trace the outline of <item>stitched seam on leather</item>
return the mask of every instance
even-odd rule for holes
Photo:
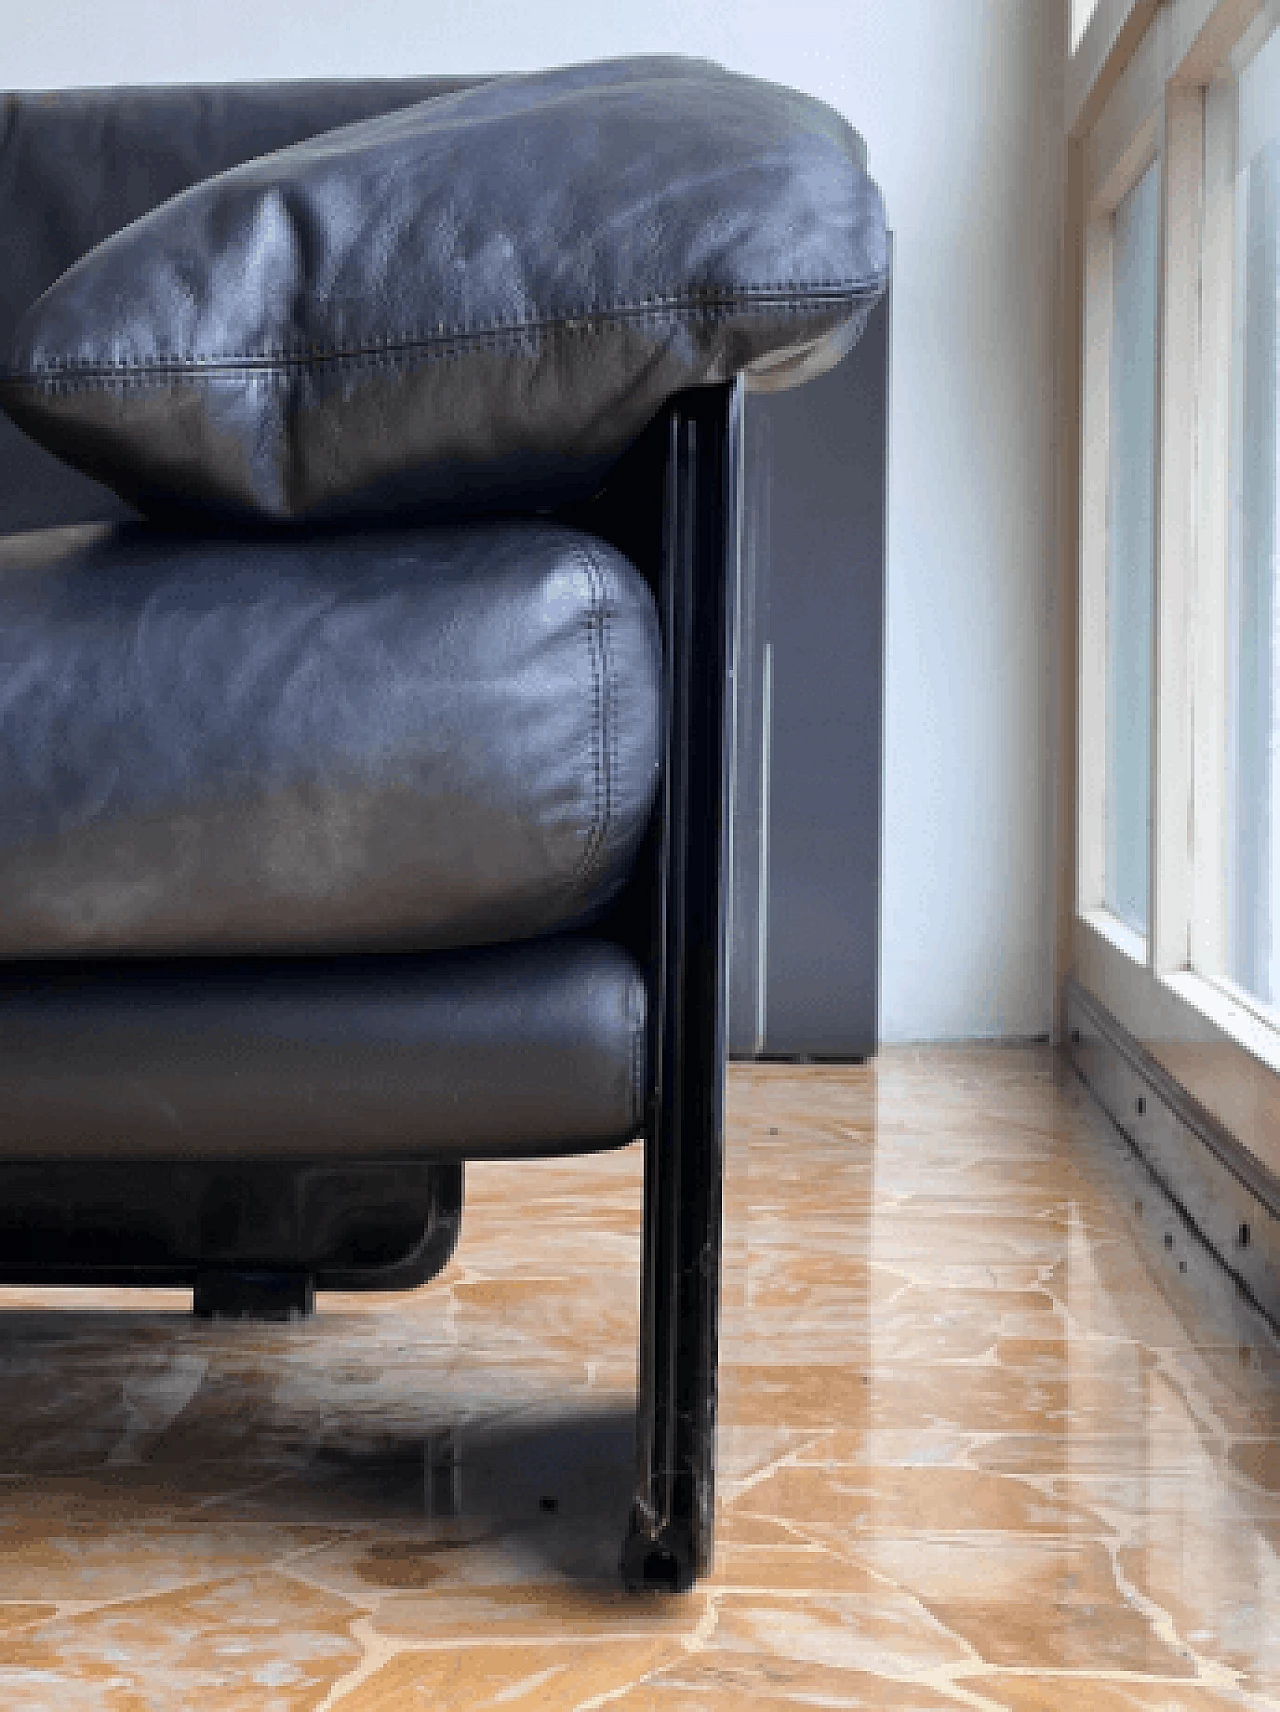
[[[609,628],[610,606],[608,580],[603,565],[585,542],[579,542],[579,550],[594,574],[597,595],[595,637],[599,653],[600,677],[598,767],[599,799],[597,822],[593,837],[589,842],[582,878],[584,886],[603,869],[613,811],[612,702],[612,665]]]
[[[509,323],[485,329],[444,331],[422,336],[389,336],[372,344],[348,349],[317,347],[301,350],[208,357],[190,356],[143,362],[53,362],[0,374],[0,386],[110,383],[161,375],[186,380],[222,372],[255,372],[269,378],[280,371],[314,363],[393,363],[462,354],[478,346],[527,345],[527,339],[591,335],[615,323],[628,324],[649,319],[683,324],[718,319],[730,314],[802,316],[816,307],[859,302],[882,291],[885,277],[879,275],[838,290],[755,298],[726,296],[703,302],[645,304],[604,309],[575,311],[551,319]]]
[[[588,609],[584,622],[593,685],[592,742],[594,766],[594,803],[592,821],[579,862],[567,885],[568,889],[585,892],[603,835],[604,805],[606,801],[603,696],[602,680],[604,668],[602,644],[599,640],[599,617],[603,601],[599,583],[599,568],[593,556],[586,551],[582,543],[574,541],[573,554],[584,571],[588,590]]]
[[[588,543],[580,540],[579,550],[596,575],[600,592],[599,629],[602,686],[600,751],[602,771],[603,801],[597,837],[591,855],[596,866],[602,867],[608,844],[608,837],[614,818],[617,762],[616,749],[617,717],[616,713],[617,675],[613,667],[613,651],[611,630],[612,606],[608,572]]]

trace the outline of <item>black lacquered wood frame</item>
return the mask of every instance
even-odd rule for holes
[[[653,974],[654,1019],[651,1034],[651,1111],[646,1135],[644,1230],[636,1491],[621,1562],[625,1582],[635,1589],[681,1589],[710,1569],[713,1549],[715,1444],[721,1258],[727,942],[734,624],[741,560],[743,382],[679,396],[667,420],[659,594],[668,676]]]
[[[739,381],[680,394],[620,464],[617,477],[570,521],[613,540],[648,576],[659,602],[666,670],[664,763],[658,808],[637,879],[610,929],[648,965],[651,998],[636,1487],[620,1564],[631,1589],[680,1590],[711,1568],[713,1545],[716,1411],[721,1254],[730,804],[735,621],[741,562],[744,383]],[[409,1288],[436,1274],[453,1250],[462,1206],[462,1166],[453,1160],[428,1181],[416,1248],[386,1264],[336,1271],[279,1252],[271,1269],[235,1267],[202,1280],[206,1310],[260,1314],[306,1310],[313,1287]],[[200,1283],[198,1265],[186,1253],[154,1259],[121,1209],[137,1209],[145,1236],[147,1209],[170,1203],[177,1187],[169,1164],[142,1168],[136,1163],[86,1167],[70,1167],[64,1200],[108,1204],[123,1222],[103,1252],[36,1253],[2,1272],[10,1281],[93,1284]],[[243,1176],[243,1191],[276,1166],[256,1160],[222,1173]],[[293,1191],[262,1183],[260,1193],[287,1210]],[[115,1191],[119,1173],[128,1175],[127,1193]]]

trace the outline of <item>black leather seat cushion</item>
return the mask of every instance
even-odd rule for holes
[[[649,590],[631,564],[600,541],[549,523],[433,529],[199,537],[165,533],[144,524],[71,528],[0,538],[0,957],[94,953],[443,949],[535,935],[585,919],[623,884],[650,813],[659,759],[661,659],[656,613]]]
[[[38,441],[153,516],[178,510],[283,521],[396,512],[473,513],[581,498],[672,393],[748,370],[769,384],[792,384],[833,364],[856,339],[887,278],[886,216],[856,134],[837,112],[810,97],[703,62],[670,58],[612,61],[497,79],[319,135],[197,183],[94,248],[46,291],[20,323],[0,403]]]
[[[628,1141],[642,1126],[646,1065],[646,989],[632,957],[612,944],[566,937],[524,944],[421,956],[18,964],[0,970],[0,1159],[198,1159],[475,1157],[585,1150]]]

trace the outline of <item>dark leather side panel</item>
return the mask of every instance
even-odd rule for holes
[[[567,938],[470,952],[407,957],[12,966],[0,972],[0,1160],[115,1159],[371,1159],[518,1156],[587,1150],[624,1143],[643,1125],[647,996],[642,973],[626,952],[602,942]]]
[[[200,179],[324,130],[365,119],[485,80],[473,78],[415,78],[209,86],[96,89],[8,94],[0,106],[0,352],[8,352],[17,322],[36,297],[95,244]],[[132,515],[116,496],[35,445],[0,414],[0,533],[64,523],[118,519]]]
[[[447,529],[203,538],[165,534],[142,525],[55,530],[0,539],[0,957],[447,949],[533,936],[580,922],[623,885],[649,816],[658,768],[661,664],[656,608],[637,570],[606,544],[548,522]]]

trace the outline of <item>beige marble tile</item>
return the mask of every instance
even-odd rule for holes
[[[1223,1690],[1201,1685],[1133,1681],[1125,1682],[1101,1680],[1085,1675],[1073,1675],[1069,1678],[1055,1677],[983,1678],[979,1689],[985,1700],[1006,1712],[1062,1712],[1066,1705],[1074,1712],[1247,1712],[1270,1712],[1270,1704],[1246,1697],[1243,1691]]]
[[[1142,1468],[1105,1475],[1079,1472],[1072,1464],[1070,1475],[1048,1480],[1046,1488],[1055,1498],[1084,1505],[1110,1520],[1116,1531],[1140,1542],[1145,1536],[1147,1520],[1181,1517],[1222,1534],[1240,1526],[1259,1538],[1275,1532],[1280,1522],[1280,1495],[1267,1494],[1234,1477],[1226,1465],[1207,1461],[1184,1472],[1165,1472]]]
[[[726,1493],[756,1479],[782,1459],[803,1455],[819,1437],[807,1429],[786,1424],[754,1425],[722,1421],[718,1430],[716,1451],[718,1481]]]
[[[963,1666],[971,1655],[964,1644],[917,1601],[887,1584],[855,1586],[854,1592],[814,1591],[802,1597],[779,1593],[727,1592],[715,1599],[715,1627],[701,1654],[709,1660],[744,1653],[851,1671],[901,1677]]]
[[[51,1604],[14,1602],[10,1603],[0,1603],[0,1635],[8,1635],[37,1625],[56,1615],[57,1607]]]
[[[721,1538],[715,1571],[708,1585],[712,1589],[749,1589],[759,1593],[776,1592],[879,1593],[883,1582],[850,1562],[848,1556],[834,1552],[810,1540],[802,1544],[788,1543],[747,1544]]]
[[[616,1704],[613,1695],[643,1680],[674,1655],[670,1642],[625,1640],[609,1645],[450,1646],[430,1651],[402,1652],[391,1657],[340,1698],[341,1712],[417,1712],[470,1712],[474,1709],[516,1708],[518,1712],[563,1712],[600,1702],[599,1697],[608,1696],[608,1705]]]
[[[989,1357],[1006,1340],[1039,1339],[1060,1329],[1054,1299],[1047,1291],[946,1288],[912,1283],[886,1299],[873,1303],[866,1326],[877,1350],[892,1349],[898,1361],[977,1361]]]
[[[1263,1440],[1241,1440],[1232,1445],[1229,1455],[1230,1467],[1253,1487],[1269,1494],[1280,1496],[1280,1437]]]
[[[899,1681],[880,1673],[836,1668],[779,1658],[777,1654],[735,1655],[732,1662],[719,1653],[695,1656],[664,1669],[609,1703],[625,1712],[734,1712],[745,1705],[752,1712],[797,1712],[801,1708],[839,1708],[841,1712],[862,1712],[886,1707],[891,1712],[953,1712],[966,1702],[921,1682]]]
[[[127,1712],[193,1705],[285,1712],[399,1712],[402,1707],[774,1712],[812,1706],[1025,1712],[1257,1712],[1280,1703],[1280,1360],[1274,1340],[1210,1268],[1180,1274],[1164,1249],[1160,1198],[1048,1051],[889,1050],[868,1068],[739,1066],[730,1077],[717,1568],[688,1599],[634,1603],[617,1592],[616,1565],[632,1472],[642,1181],[639,1147],[589,1159],[472,1167],[460,1249],[444,1275],[421,1292],[323,1297],[315,1320],[297,1327],[195,1325],[184,1293],[0,1291],[0,1709]]]
[[[1153,1430],[1146,1433],[1064,1433],[1039,1435],[997,1434],[969,1443],[968,1462],[977,1467],[1050,1479],[1057,1477],[1167,1475],[1180,1478],[1198,1473],[1208,1460],[1214,1468],[1222,1468],[1238,1454],[1247,1455],[1243,1442],[1232,1448],[1229,1460],[1218,1445],[1204,1441],[1195,1422],[1189,1419],[1181,1430],[1174,1424],[1166,1430]]]
[[[751,1257],[747,1270],[746,1306],[752,1315],[763,1310],[808,1311],[831,1309],[849,1311],[863,1309],[880,1297],[893,1297],[906,1286],[903,1276],[846,1253],[814,1254],[774,1249]]]
[[[444,1590],[428,1598],[397,1592],[380,1602],[374,1623],[378,1633],[404,1641],[429,1642],[508,1640],[531,1642],[550,1638],[583,1639],[605,1636],[669,1635],[680,1638],[694,1634],[707,1613],[710,1594],[702,1588],[680,1598],[635,1600],[619,1590],[563,1584],[492,1587],[465,1592]]]
[[[792,1547],[798,1543],[811,1544],[811,1540],[797,1524],[754,1514],[735,1503],[728,1505],[718,1505],[716,1524],[717,1567],[720,1563],[719,1548],[771,1546]]]
[[[1280,1522],[1197,1511],[1190,1503],[1180,1512],[1148,1511],[1134,1541],[1117,1552],[1118,1567],[1136,1591],[1195,1650],[1236,1670],[1280,1678]]]
[[[724,1418],[741,1424],[766,1425],[782,1419],[806,1429],[855,1425],[868,1420],[870,1376],[862,1365],[830,1363],[744,1363],[731,1360],[732,1350],[721,1357],[720,1386]]]
[[[726,1409],[734,1419],[765,1422],[782,1417],[808,1428],[843,1428],[846,1432],[921,1427],[967,1433],[1008,1431],[1028,1433],[1097,1432],[1110,1423],[1118,1431],[1146,1431],[1153,1413],[1176,1411],[1176,1401],[1153,1395],[1137,1375],[1099,1376],[1093,1385],[1073,1395],[1065,1374],[1054,1378],[989,1362],[900,1362],[878,1358],[862,1366],[846,1363],[727,1364],[722,1378]]]
[[[1084,1504],[1047,1496],[1028,1481],[960,1467],[881,1467],[846,1464],[838,1465],[783,1467],[763,1478],[737,1501],[741,1507],[838,1532],[851,1540],[875,1534],[984,1532],[1005,1537],[1023,1535],[1106,1535],[1113,1531],[1098,1513]]]
[[[350,1632],[357,1610],[281,1575],[262,1574],[247,1578],[205,1583],[144,1599],[114,1603],[54,1619],[19,1634],[0,1637],[0,1704],[9,1712],[63,1712],[93,1705],[130,1712],[154,1705],[209,1708],[214,1712],[311,1712],[337,1680],[356,1666],[362,1649]]]
[[[282,1519],[255,1524],[223,1519],[174,1493],[162,1499],[126,1483],[85,1477],[50,1483],[27,1483],[7,1495],[0,1516],[0,1600],[94,1602],[138,1597],[215,1576],[252,1573],[256,1568],[327,1539],[326,1533]]]
[[[857,1559],[921,1601],[934,1617],[990,1665],[1077,1671],[1102,1669],[1179,1678],[1195,1676],[1197,1665],[1178,1637],[1167,1637],[1156,1614],[1134,1602],[1118,1579],[1112,1555],[1101,1542],[1063,1538],[1028,1539],[993,1550],[987,1538],[972,1536],[947,1539],[898,1538],[861,1542],[857,1548]]]
[[[1183,1653],[1166,1643],[1143,1616],[1117,1597],[1100,1605],[1071,1601],[1047,1605],[1030,1601],[1020,1606],[1012,1602],[988,1600],[978,1597],[930,1603],[930,1611],[954,1634],[968,1641],[986,1662],[993,1665],[1056,1669],[1075,1672],[1102,1669],[1163,1677],[1194,1676],[1195,1664]]]

